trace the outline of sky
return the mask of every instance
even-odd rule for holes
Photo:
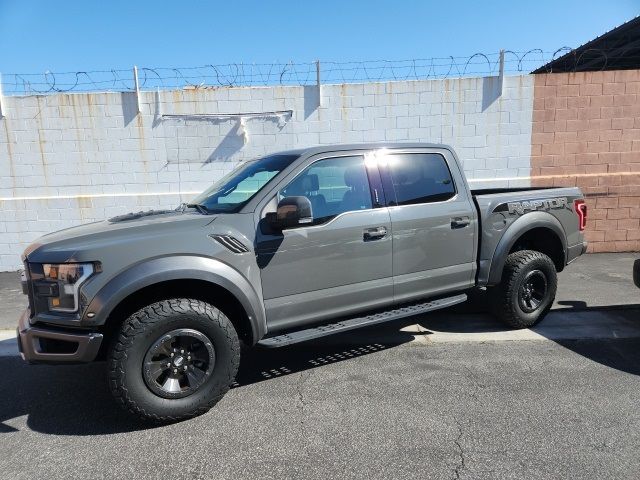
[[[30,73],[125,69],[135,65],[150,67],[182,67],[232,63],[308,62],[318,59],[326,61],[389,60],[473,55],[477,52],[494,53],[502,49],[521,51],[538,48],[550,53],[563,46],[578,46],[640,14],[640,0],[587,0],[411,1],[405,0],[383,1],[315,0],[240,1],[84,0],[0,0],[0,73]]]

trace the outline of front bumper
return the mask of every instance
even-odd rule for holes
[[[92,332],[71,332],[50,327],[32,326],[29,321],[30,312],[27,308],[20,317],[17,333],[17,338],[19,350],[23,359],[31,363],[84,363],[93,361],[96,357],[103,339],[103,334]]]

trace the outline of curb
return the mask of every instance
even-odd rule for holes
[[[0,330],[0,357],[18,357],[19,355],[15,330]]]
[[[14,329],[8,330],[10,329],[0,329],[0,341],[17,338],[16,337],[16,330]]]

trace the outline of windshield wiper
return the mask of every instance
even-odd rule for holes
[[[208,215],[210,213],[207,207],[202,204],[187,204],[186,207],[189,208],[194,208],[200,213],[204,215]]]
[[[188,203],[185,202],[180,204],[176,210],[183,212],[188,208],[194,208],[200,213],[204,215],[207,215],[211,213],[205,205],[200,204]]]

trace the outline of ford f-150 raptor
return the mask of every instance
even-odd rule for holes
[[[241,346],[277,347],[436,310],[463,302],[471,289],[486,288],[495,315],[514,328],[529,328],[541,320],[554,301],[558,271],[587,250],[583,232],[588,211],[579,188],[470,190],[455,152],[448,146],[418,143],[323,146],[283,152],[246,162],[191,201],[171,210],[132,213],[44,235],[24,251],[23,287],[30,304],[19,320],[18,337],[22,358],[33,363],[73,363],[106,360],[110,388],[118,402],[137,416],[163,422],[185,419],[207,411],[229,390],[239,367]]]

